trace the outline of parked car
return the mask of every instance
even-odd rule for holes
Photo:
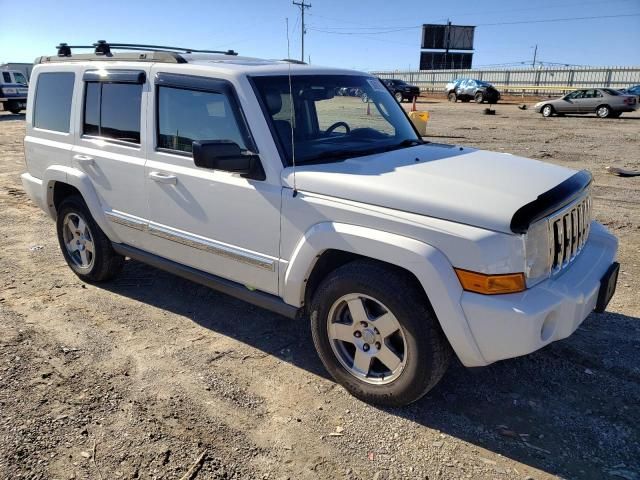
[[[620,90],[620,92],[624,94],[628,94],[637,96],[640,101],[640,85],[634,85],[636,86],[629,87],[625,89]]]
[[[592,218],[592,174],[512,155],[422,141],[400,105],[380,81],[367,73],[193,51],[153,51],[139,52],[41,56],[33,70],[26,119],[24,187],[30,198],[54,219],[62,255],[73,272],[85,282],[100,283],[116,277],[128,256],[300,321],[310,321],[314,345],[328,372],[354,396],[381,405],[404,405],[420,398],[441,380],[453,353],[470,368],[530,353],[573,333],[593,310],[603,311],[614,293],[618,271],[616,238]],[[353,108],[350,99],[335,95],[339,88],[360,89],[370,97],[370,115]]]
[[[400,103],[405,100],[411,102],[420,95],[420,91],[419,87],[409,84],[402,80],[396,79],[380,79],[382,82],[389,90],[396,100]]]
[[[576,90],[558,99],[542,101],[535,105],[536,112],[540,113],[545,117],[550,117],[554,115],[575,114],[587,114],[594,113],[601,118],[606,118],[610,117],[617,118],[624,112],[631,112],[635,110],[638,105],[638,100],[636,96],[632,95],[623,94],[617,90],[606,88],[600,88],[596,89],[582,89]]]
[[[477,103],[481,103],[485,102],[492,103],[497,103],[500,99],[500,94],[498,90],[489,83],[480,80],[465,78],[460,78],[448,83],[445,88],[448,100],[452,102],[460,101],[467,102],[473,100]]]
[[[0,71],[0,101],[5,111],[9,111],[16,115],[26,108],[26,104],[28,89],[28,83],[26,78],[20,71],[6,70]]]

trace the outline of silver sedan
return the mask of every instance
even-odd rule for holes
[[[636,97],[632,95],[627,95],[613,89],[607,88],[598,88],[596,89],[584,89],[576,90],[560,98],[540,102],[535,105],[536,112],[540,113],[545,117],[549,117],[553,115],[576,114],[584,114],[595,113],[599,118],[618,117],[624,112],[633,112],[638,106],[638,102]]]

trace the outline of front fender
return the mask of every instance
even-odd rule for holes
[[[42,198],[46,198],[47,213],[54,219],[57,215],[53,199],[55,183],[60,182],[68,184],[76,188],[82,196],[93,218],[99,226],[111,241],[119,243],[121,241],[119,237],[115,232],[106,218],[97,193],[90,179],[84,172],[72,167],[57,165],[49,167],[44,171],[42,185],[44,190]]]
[[[283,298],[286,303],[299,307],[303,305],[306,282],[312,271],[316,261],[324,251],[332,249],[344,251],[368,257],[389,263],[405,269],[414,274],[422,286],[430,301],[442,328],[451,345],[463,364],[470,366],[486,364],[476,344],[461,306],[460,301],[463,291],[452,267],[448,259],[437,249],[423,242],[402,236],[365,227],[340,223],[324,222],[312,226],[299,241],[289,261],[284,278]]]

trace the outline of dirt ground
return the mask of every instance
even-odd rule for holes
[[[118,280],[100,286],[84,285],[66,266],[57,246],[54,224],[26,198],[22,188],[24,117],[0,113],[0,479],[352,479],[532,479],[567,478],[639,480],[640,472],[640,178],[618,178],[604,172],[607,165],[640,169],[640,112],[610,120],[582,117],[544,118],[530,110],[519,110],[516,104],[497,104],[495,117],[482,115],[483,106],[430,101],[419,105],[432,113],[428,128],[430,140],[509,152],[594,172],[596,217],[619,237],[622,269],[617,293],[605,314],[592,314],[573,336],[526,357],[500,362],[484,369],[467,370],[455,362],[442,382],[424,400],[404,409],[377,409],[353,398],[328,378],[316,356],[306,322],[288,320],[130,260]],[[204,452],[200,471],[190,476],[188,472]]]

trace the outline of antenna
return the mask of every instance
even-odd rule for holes
[[[292,92],[291,67],[292,62],[288,62],[288,78],[289,86],[290,108],[291,141],[292,153],[293,182],[293,198],[297,196],[296,172],[295,153],[295,146],[294,131],[295,119],[294,104]],[[287,58],[290,58],[290,50],[289,31],[288,16],[286,19],[287,41]]]

